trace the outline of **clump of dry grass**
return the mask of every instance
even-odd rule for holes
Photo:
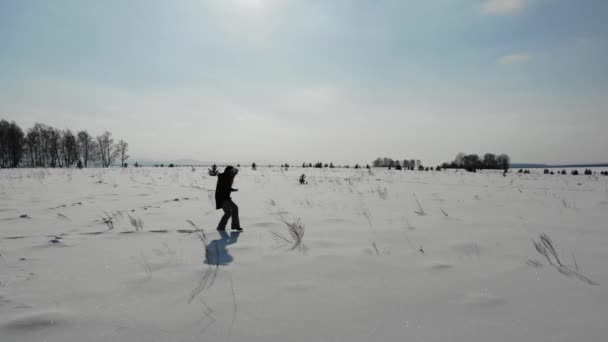
[[[108,213],[106,212],[103,213],[105,214],[101,216],[101,219],[102,223],[106,224],[107,228],[108,226],[108,231],[110,231],[114,229],[114,217]]]
[[[289,250],[297,250],[303,252],[307,251],[307,247],[302,242],[304,236],[305,228],[300,218],[295,218],[290,222],[281,217],[280,221],[285,224],[287,228],[288,236],[284,236],[275,232],[271,232],[276,238],[285,242],[290,245]]]
[[[420,216],[425,216],[426,214],[426,213],[423,208],[416,195],[417,194],[413,194],[413,196],[419,208],[419,210],[415,211],[414,212]]]
[[[204,271],[200,278],[196,288],[191,292],[188,298],[188,303],[191,303],[200,293],[206,289],[210,288],[214,283],[218,273],[219,269],[219,264],[212,265],[208,263],[208,268]],[[195,229],[192,229],[192,232],[196,233],[199,238],[203,244],[205,252],[205,256],[207,261],[212,260],[219,260],[218,250],[212,251],[210,250],[207,236],[203,229],[199,228],[195,223],[190,220],[185,220]],[[217,253],[215,259],[211,254],[213,252]]]
[[[573,255],[572,256],[574,264],[574,270],[562,262],[552,241],[547,234],[540,234],[539,241],[531,240],[538,253],[544,256],[547,260],[549,264],[557,269],[557,271],[571,278],[576,278],[590,285],[599,285],[599,284],[579,273],[579,267]],[[539,267],[540,263],[534,261],[535,267]]]
[[[143,231],[143,221],[140,219],[142,218],[135,218],[130,215],[128,215],[131,226],[135,229],[136,232]]]
[[[376,190],[380,199],[385,200],[388,198],[388,190],[386,187],[382,188],[379,185]]]

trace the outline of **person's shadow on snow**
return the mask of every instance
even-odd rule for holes
[[[228,251],[226,247],[237,242],[240,232],[234,230],[229,236],[226,231],[220,230],[220,238],[212,241],[207,245],[205,260],[205,264],[216,266],[224,266],[229,264],[235,260]]]

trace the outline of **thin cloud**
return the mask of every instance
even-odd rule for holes
[[[485,0],[481,6],[481,12],[485,14],[508,14],[518,12],[524,8],[525,4],[525,0]]]
[[[506,55],[500,58],[499,61],[502,64],[515,64],[524,63],[529,61],[532,59],[532,55],[528,53],[522,53],[518,54],[514,54]]]

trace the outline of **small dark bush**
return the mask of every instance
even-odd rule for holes
[[[572,170],[571,175],[579,175],[579,172],[576,170]]]

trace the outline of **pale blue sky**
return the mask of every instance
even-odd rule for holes
[[[87,129],[95,135],[107,130],[131,143],[131,155],[143,158],[186,158],[233,161],[262,159],[274,161],[331,160],[338,162],[367,162],[376,157],[417,158],[432,164],[451,159],[459,151],[509,153],[514,161],[559,163],[608,161],[608,62],[608,0],[435,0],[431,1],[279,0],[103,0],[0,0],[0,117],[18,122],[24,128],[41,121],[61,128]]]

